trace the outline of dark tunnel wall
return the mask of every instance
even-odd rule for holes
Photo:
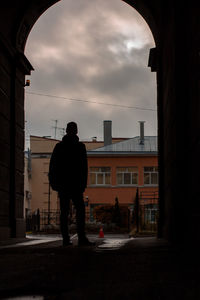
[[[24,55],[23,50],[29,33],[32,27],[41,14],[50,6],[56,2],[56,0],[41,1],[11,1],[1,2],[0,7],[0,132],[0,210],[0,240],[6,239],[10,237],[21,237],[25,236],[25,223],[23,218],[24,186],[24,179],[23,177],[24,171],[24,91],[25,75],[30,73],[33,68]]]
[[[158,117],[159,154],[160,180],[160,215],[158,235],[164,237],[173,242],[180,242],[187,241],[189,237],[194,242],[198,241],[196,233],[200,228],[200,194],[198,186],[198,179],[200,144],[200,126],[199,117],[200,113],[199,88],[199,35],[200,29],[198,4],[193,0],[187,3],[175,3],[175,1],[149,0],[127,0],[126,2],[136,8],[139,13],[144,17],[152,31],[156,44],[156,49],[151,52],[150,64],[153,71],[157,71]],[[25,75],[30,73],[33,68],[23,53],[28,34],[35,23],[42,13],[57,1],[53,0],[32,0],[28,1],[8,1],[0,4],[0,89],[0,154],[0,239],[23,236],[25,232],[23,213],[24,132],[24,83]]]

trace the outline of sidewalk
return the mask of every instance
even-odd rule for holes
[[[187,300],[200,299],[199,277],[200,273],[199,262],[191,258],[186,257],[181,250],[172,248],[164,241],[153,238],[136,238],[125,242],[120,248],[78,247],[74,240],[74,245],[63,249],[61,240],[56,240],[41,244],[10,248],[0,248],[0,299],[6,299],[9,297],[24,296],[26,297],[21,299],[31,299],[27,296],[41,296],[37,299],[72,299],[77,300],[81,299],[108,300],[112,299],[121,300],[163,300],[167,299],[172,300],[176,299]],[[102,241],[93,235],[92,240],[96,240],[97,246],[102,244]]]

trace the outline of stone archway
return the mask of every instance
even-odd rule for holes
[[[58,1],[54,0],[44,0],[42,1],[31,1],[28,3],[25,1],[20,1],[20,3],[9,1],[0,4],[0,13],[1,17],[0,26],[0,50],[1,64],[0,68],[1,78],[0,91],[1,105],[0,109],[1,113],[0,121],[1,125],[1,131],[0,146],[1,150],[0,175],[1,179],[0,190],[0,240],[12,237],[23,237],[25,234],[25,225],[23,217],[23,190],[24,180],[23,178],[24,168],[24,89],[25,75],[29,74],[33,68],[24,55],[24,46],[29,33],[32,27],[41,14],[52,5]]]
[[[19,33],[18,31],[17,38],[17,45],[19,45],[19,46],[22,50],[23,52],[24,46],[25,44],[30,31],[31,25],[27,25],[27,19],[30,20],[29,16],[28,18],[27,16],[22,22],[22,24],[20,26]],[[150,21],[151,19],[152,26],[154,29],[154,33],[156,36],[155,26],[155,22],[153,22],[153,18],[151,17],[149,17]],[[148,16],[147,11],[146,14],[148,20]],[[133,8],[129,7],[130,10]]]
[[[178,4],[171,1],[142,0],[138,1],[129,0],[125,1],[135,8],[145,19],[153,33],[157,48],[151,51],[150,62],[152,70],[157,72],[159,148],[160,180],[160,218],[159,235],[175,242],[185,240],[185,236],[190,235],[192,241],[196,239],[195,231],[199,229],[200,207],[199,203],[198,176],[200,135],[199,114],[199,37],[198,33],[200,28],[198,12],[198,6],[196,1],[190,1],[190,4]],[[16,4],[9,0],[5,3],[0,4],[0,52],[1,62],[0,67],[2,79],[0,87],[1,109],[0,121],[1,125],[0,147],[1,151],[0,171],[1,179],[0,191],[1,195],[0,236],[4,238],[9,237],[23,236],[24,232],[23,213],[23,169],[24,121],[24,83],[25,75],[30,73],[32,66],[23,54],[24,48],[29,32],[41,14],[58,0],[22,1]]]
[[[52,5],[58,1],[53,0],[50,1],[41,1],[37,3],[31,4],[30,5],[26,11],[26,12],[22,19],[17,32],[16,37],[16,47],[21,54],[23,55],[26,42],[29,34],[33,26],[37,20],[45,10],[46,10]],[[155,26],[155,22],[153,22],[153,18],[149,17],[151,13],[147,14],[147,8],[144,14],[145,16],[146,14],[146,18],[151,20],[152,25],[150,25],[154,28],[154,32],[156,35]],[[29,70],[26,71],[29,72],[25,74],[28,74],[33,69],[26,59],[24,55],[23,57],[28,65]],[[16,227],[13,232],[13,236],[15,235],[15,231],[17,231],[17,227]],[[13,202],[11,208],[14,208],[15,206]],[[15,213],[11,210],[13,217]],[[14,200],[17,197],[13,197]],[[14,219],[14,217],[11,218]],[[24,82],[24,77],[23,80]],[[19,218],[18,221],[19,223]]]

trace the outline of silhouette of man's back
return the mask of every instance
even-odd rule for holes
[[[79,141],[77,134],[78,130],[75,122],[69,122],[66,130],[67,134],[63,137],[62,141],[57,144],[54,149],[51,157],[49,171],[49,181],[52,188],[57,191],[59,196],[60,202],[60,208],[61,212],[60,217],[60,223],[61,231],[63,238],[63,245],[66,246],[71,244],[71,243],[68,231],[68,220],[69,208],[70,200],[72,200],[75,206],[76,210],[77,232],[79,241],[79,245],[91,245],[91,242],[89,242],[85,235],[85,207],[83,197],[83,193],[87,185],[87,157],[85,145]]]
[[[61,142],[56,145],[52,154],[50,162],[49,175],[50,184],[54,190],[60,191],[64,191],[68,193],[73,193],[79,191],[83,193],[87,185],[87,158],[85,145],[83,143],[79,142],[79,138],[76,134],[72,134],[69,130],[70,126],[68,125],[68,134],[64,136]],[[71,122],[69,124],[77,124],[72,122]]]

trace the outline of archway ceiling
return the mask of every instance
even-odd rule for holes
[[[18,29],[16,35],[16,46],[20,51],[24,51],[26,41],[31,30],[38,18],[50,7],[59,1],[64,1],[62,0],[33,0],[28,2],[23,0],[24,8],[23,17],[21,13],[21,21],[17,27]],[[154,37],[155,42],[157,45],[158,37],[158,32],[157,28],[160,28],[155,20],[159,20],[159,11],[160,1],[152,0],[135,0],[122,0],[137,10],[145,20],[149,26],[151,30]],[[22,8],[23,4],[21,7]]]

